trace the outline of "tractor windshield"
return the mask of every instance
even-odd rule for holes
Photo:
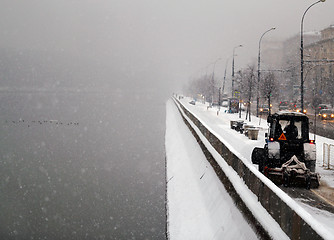
[[[306,118],[284,118],[282,119],[276,119],[273,123],[271,130],[271,134],[270,135],[276,140],[299,140],[308,141],[308,123]]]
[[[285,135],[285,136],[288,140],[301,139],[302,137],[302,123],[301,121],[285,120],[280,120],[279,123],[281,126]]]

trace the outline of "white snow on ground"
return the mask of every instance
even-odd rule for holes
[[[302,207],[306,209],[307,211],[312,212],[313,212],[313,216],[316,215],[316,219],[317,219],[321,222],[328,222],[328,224],[332,225],[332,231],[333,233],[334,223],[333,225],[334,214],[324,210],[314,208],[307,204],[303,202],[305,200],[301,199],[295,199],[298,203],[302,205]]]
[[[166,138],[167,174],[168,221],[168,230],[170,239],[256,239],[258,238],[241,214],[234,204],[233,201],[209,164],[195,139],[183,121],[174,103],[170,99],[167,103]]]
[[[251,164],[250,156],[252,151],[255,146],[263,147],[264,143],[264,134],[267,130],[267,125],[266,120],[260,119],[252,116],[252,122],[248,123],[260,128],[259,136],[258,140],[250,140],[242,134],[238,133],[234,130],[230,129],[230,120],[239,120],[239,114],[232,114],[224,113],[224,107],[217,115],[217,108],[207,108],[207,105],[203,104],[197,102],[195,106],[188,104],[189,99],[185,98],[181,100],[186,107],[199,119],[204,123],[208,129],[212,132],[240,158],[252,165],[250,168],[253,171],[255,165]],[[310,207],[306,208],[303,204],[296,202],[275,186],[271,186],[282,199],[291,206],[310,224],[323,236],[333,237],[334,231],[334,226],[331,214],[321,214],[322,211],[318,209]],[[319,168],[316,170],[322,174],[322,179],[328,181],[333,180],[333,179],[327,169],[327,175],[323,175],[320,166],[322,166],[322,159],[318,152],[322,152],[322,142],[326,142],[331,143],[332,140],[323,138],[319,136],[316,137],[317,145],[317,167]],[[260,174],[260,178],[267,182],[265,177],[257,171],[257,175]],[[245,113],[243,113],[241,119],[245,119]]]

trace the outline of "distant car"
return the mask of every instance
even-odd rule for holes
[[[218,101],[213,101],[212,104],[212,106],[218,106],[219,105]]]
[[[268,104],[264,104],[263,106],[262,104],[262,108],[261,106],[259,110],[260,114],[266,113],[269,113],[269,108]]]
[[[281,101],[279,104],[279,111],[286,110],[290,110],[290,105],[288,101]]]
[[[228,107],[228,100],[227,99],[223,99],[221,105],[223,107]]]
[[[330,109],[330,105],[328,104],[319,104],[318,107],[319,114],[321,110],[326,109]]]
[[[302,111],[301,106],[300,104],[296,104],[295,106],[294,104],[294,110],[297,112],[301,112]],[[303,113],[306,114],[307,112],[307,111],[304,107]]]
[[[194,105],[195,105],[195,101],[193,100],[188,103]]]
[[[322,120],[333,120],[334,118],[334,110],[332,109],[322,109],[321,111],[320,109],[319,115]]]

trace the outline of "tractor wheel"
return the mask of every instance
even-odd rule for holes
[[[262,174],[264,171],[264,169],[266,161],[267,156],[266,152],[264,148],[259,148],[257,147],[253,149],[252,156],[251,155],[252,163],[254,164],[258,164],[259,168],[258,169]]]
[[[316,160],[307,160],[309,161],[305,161],[305,164],[308,169],[310,169],[311,172],[315,172],[316,164]]]
[[[265,160],[263,157],[259,159],[259,165],[258,170],[262,173],[264,173],[265,161]]]
[[[311,178],[309,173],[307,174],[306,175],[305,179],[306,185],[306,189],[308,189],[308,191],[311,187]]]
[[[290,185],[289,176],[287,172],[285,170],[283,173],[283,186],[285,187],[289,187]]]

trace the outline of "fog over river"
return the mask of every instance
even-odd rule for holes
[[[165,101],[153,92],[116,91],[99,93],[39,92],[26,92],[1,92],[0,97],[0,157],[1,192],[0,197],[0,239],[153,239],[162,239],[165,235],[165,208],[164,203],[165,193],[164,142],[165,120]]]

